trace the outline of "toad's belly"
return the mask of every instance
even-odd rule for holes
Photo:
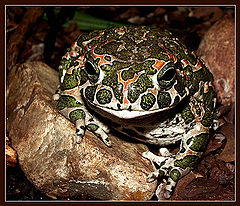
[[[163,120],[165,121],[158,122],[154,122],[151,117],[148,123],[146,120],[148,119],[145,119],[146,122],[142,122],[137,125],[137,124],[132,123],[125,124],[121,124],[113,123],[112,125],[114,129],[123,134],[130,137],[146,143],[164,146],[167,145],[173,144],[180,140],[181,140],[189,127],[189,125],[186,125],[180,114],[177,114],[174,118]]]

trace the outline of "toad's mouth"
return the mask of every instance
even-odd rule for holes
[[[168,107],[160,109],[150,110],[144,111],[146,110],[140,110],[122,109],[117,110],[112,108],[106,107],[100,106],[102,105],[95,104],[87,100],[88,101],[86,101],[89,108],[103,116],[109,118],[109,119],[116,118],[122,119],[124,120],[136,119],[146,118],[144,117],[150,116],[157,113],[171,109],[173,107]]]

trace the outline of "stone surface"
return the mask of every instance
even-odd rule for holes
[[[236,59],[235,52],[235,23],[232,17],[225,16],[215,23],[206,33],[199,46],[198,53],[203,59],[208,67],[212,72],[214,76],[215,81],[214,82],[218,95],[218,101],[224,105],[228,105],[235,102],[235,57]]]
[[[235,139],[236,141],[234,129],[235,128],[234,124],[228,123],[224,124],[220,130],[220,131],[226,138],[227,136],[227,142],[222,152],[217,156],[218,158],[219,159],[226,162],[234,162],[235,160],[235,155],[236,157],[235,150],[236,152],[235,143]]]
[[[7,166],[10,166],[15,167],[17,163],[17,154],[15,150],[10,146],[9,138],[7,136],[5,139],[5,144],[6,142],[5,147],[6,163]]]
[[[134,142],[129,142],[111,135],[112,148],[108,148],[103,142],[91,133],[87,132],[81,144],[75,144],[75,126],[58,112],[55,108],[56,104],[52,99],[58,84],[58,77],[57,72],[41,62],[33,62],[14,66],[8,77],[7,88],[7,128],[14,148],[18,154],[19,164],[29,180],[40,190],[54,199],[59,197],[72,199],[70,198],[83,194],[88,194],[97,199],[112,200],[149,200],[153,196],[157,182],[149,183],[146,182],[147,175],[154,170],[154,166],[140,155],[148,149],[145,145]]]

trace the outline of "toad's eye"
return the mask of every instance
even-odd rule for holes
[[[165,72],[163,76],[159,78],[159,80],[164,81],[170,81],[175,77],[176,71],[174,68],[173,69],[169,69]]]
[[[165,89],[166,89],[172,86],[176,79],[176,71],[175,67],[173,63],[168,63],[170,64],[165,65],[159,73],[157,77],[158,82],[160,87],[164,88]]]
[[[87,61],[86,60],[85,67],[85,68],[88,74],[91,75],[96,75],[96,71],[93,65],[91,64],[93,63],[91,63]]]
[[[96,83],[98,80],[100,72],[97,66],[98,65],[96,65],[93,63],[89,61],[86,61],[85,65],[85,69],[88,75],[89,80],[93,83]]]

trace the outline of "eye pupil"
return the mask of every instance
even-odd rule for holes
[[[175,75],[176,72],[175,69],[170,69],[168,70],[164,73],[164,74],[159,80],[169,81],[173,79]]]
[[[87,61],[85,64],[85,68],[88,74],[93,75],[97,74],[96,73],[96,71],[94,67],[91,63]]]

